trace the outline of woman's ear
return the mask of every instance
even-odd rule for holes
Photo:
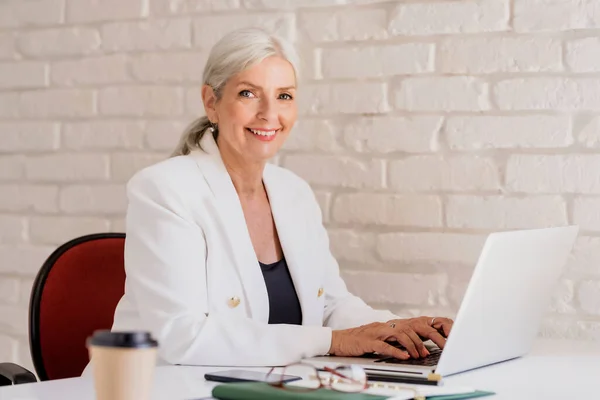
[[[216,110],[216,106],[217,98],[213,88],[209,85],[204,84],[202,87],[202,98],[206,115],[212,123],[218,123],[218,118]]]

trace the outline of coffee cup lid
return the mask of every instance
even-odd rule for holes
[[[89,337],[87,341],[88,345],[106,347],[137,348],[143,348],[158,347],[158,342],[152,338],[149,332],[143,331],[122,331],[124,332],[105,330],[99,330],[94,332],[93,336]]]

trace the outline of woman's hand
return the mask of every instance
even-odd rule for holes
[[[340,356],[360,356],[367,353],[376,352],[382,355],[403,359],[425,357],[430,354],[423,343],[423,339],[430,339],[442,349],[445,344],[446,338],[452,326],[452,320],[445,318],[420,317],[416,318],[393,320],[386,323],[373,323],[350,329],[333,331],[332,342],[329,354]],[[402,345],[408,351],[403,351],[389,344],[395,341]],[[433,326],[429,323],[433,320]]]
[[[441,317],[429,317],[424,316],[415,318],[392,320],[386,323],[398,329],[406,329],[417,334],[419,338],[419,341],[415,341],[413,335],[413,344],[418,347],[423,344],[421,340],[432,340],[440,349],[444,348],[448,335],[449,335],[453,325],[453,320]],[[406,347],[402,341],[400,343]]]

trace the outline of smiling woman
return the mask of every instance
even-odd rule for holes
[[[129,202],[126,224],[125,268],[127,276],[125,292],[115,311],[113,330],[148,330],[159,342],[159,363],[203,365],[240,365],[271,366],[288,364],[306,357],[327,354],[354,356],[372,352],[403,359],[425,357],[429,354],[421,340],[430,339],[443,348],[452,325],[452,320],[439,317],[399,318],[388,311],[374,310],[359,298],[349,293],[340,275],[338,265],[331,253],[319,206],[309,185],[290,171],[268,163],[285,142],[297,118],[297,57],[291,45],[259,29],[243,29],[228,34],[214,46],[205,67],[202,95],[206,117],[198,118],[184,134],[172,157],[138,172],[126,186]],[[400,342],[405,351],[387,342]]]

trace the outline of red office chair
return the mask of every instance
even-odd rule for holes
[[[89,359],[85,341],[96,329],[111,329],[115,307],[124,293],[125,274],[124,267],[124,253],[125,233],[99,233],[80,237],[63,244],[50,255],[39,271],[32,288],[29,311],[29,334],[31,354],[36,373],[41,381],[80,376]],[[35,376],[25,369],[13,363],[0,364],[0,385],[36,382]]]

